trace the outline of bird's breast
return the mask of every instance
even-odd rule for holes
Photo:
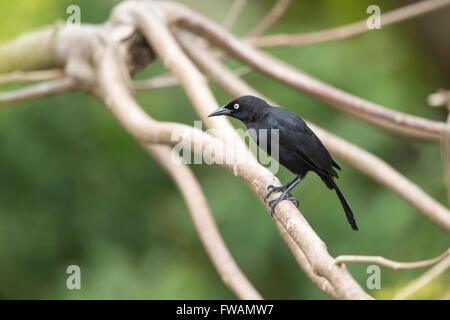
[[[278,140],[278,136],[270,127],[262,125],[247,125],[248,133],[251,138],[259,147],[265,151],[270,155],[272,155],[272,145],[278,145],[279,141]]]

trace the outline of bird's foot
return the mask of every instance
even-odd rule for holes
[[[286,190],[286,186],[281,186],[277,187],[272,185],[269,185],[267,188],[269,191],[264,198],[264,203],[269,198],[272,193],[277,192],[284,192]]]
[[[291,201],[297,208],[299,207],[299,203],[298,199],[294,196],[292,195],[290,195],[285,199]]]
[[[273,216],[275,208],[280,202],[284,200],[288,200],[292,202],[297,207],[299,206],[299,202],[292,194],[288,193],[284,193],[277,198],[269,202],[269,206],[271,207],[271,216]]]

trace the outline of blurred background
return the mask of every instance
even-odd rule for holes
[[[118,124],[98,100],[83,93],[71,93],[44,99],[0,108],[0,298],[7,299],[235,299],[233,293],[223,284],[202,247],[184,202],[169,177]],[[426,96],[440,88],[450,88],[449,9],[344,40],[300,47],[269,49],[271,54],[330,84],[366,99],[397,110],[432,119],[446,120],[446,111],[427,107]],[[380,255],[399,261],[411,261],[431,258],[440,254],[449,246],[450,237],[393,193],[337,159],[343,170],[339,184],[354,210],[361,231],[353,232],[348,225],[336,196],[325,187],[316,175],[311,174],[293,191],[300,201],[300,209],[334,256],[342,254]],[[266,299],[322,299],[327,297],[311,283],[298,267],[267,212],[243,181],[218,166],[191,165],[206,195],[221,233],[240,267]],[[439,144],[413,141],[383,132],[329,108],[262,75],[254,73],[244,77],[250,84],[281,105],[382,158],[443,204],[447,204]],[[81,6],[81,23],[103,23],[117,1],[1,0],[0,5],[0,42],[67,17],[66,8],[73,3]],[[366,9],[374,1],[294,1],[286,14],[269,32],[299,33],[337,26],[367,18]],[[138,94],[138,100],[148,113],[158,120],[175,121],[192,125],[198,118],[180,86]],[[367,290],[377,298],[388,299],[425,270],[394,271],[382,267],[381,290]],[[243,36],[270,10],[275,0],[250,0],[233,28],[235,34]],[[185,3],[217,21],[222,22],[232,1],[194,0]],[[449,296],[450,272],[446,272],[412,298],[437,299]],[[81,268],[81,290],[68,290],[66,268],[73,263]],[[158,59],[135,77],[142,79],[167,72]],[[346,266],[365,289],[367,264],[354,264]],[[377,1],[382,13],[409,3],[405,1]],[[211,86],[220,104],[232,98],[216,87]],[[289,181],[292,175],[283,168],[277,175],[283,183]],[[21,85],[8,85],[0,88],[3,92]],[[241,66],[238,62],[228,61],[230,68]]]

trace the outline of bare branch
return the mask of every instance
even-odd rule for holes
[[[262,37],[254,37],[246,39],[248,43],[254,46],[261,47],[288,46],[294,46],[311,44],[347,38],[360,34],[371,31],[367,26],[366,20],[343,26],[325,30],[308,33],[298,34],[284,34],[270,35]],[[383,27],[417,17],[444,7],[450,4],[450,0],[427,0],[414,3],[381,15],[381,22]]]
[[[0,85],[3,84],[15,82],[22,82],[39,81],[50,80],[64,77],[65,73],[60,69],[49,69],[51,70],[32,71],[28,72],[24,72],[18,71],[7,74],[0,74]]]
[[[370,123],[393,132],[415,138],[424,139],[440,140],[445,130],[446,123],[426,119],[392,110],[365,100],[341,90],[333,87],[297,70],[283,62],[253,48],[244,43],[206,17],[201,15],[178,3],[168,3],[162,2],[157,5],[163,9],[172,23],[176,23],[206,38],[245,62],[254,69],[263,73],[297,90],[310,95],[342,111],[349,113]]]
[[[137,91],[144,91],[163,88],[175,86],[180,85],[178,78],[171,74],[167,74],[165,75],[157,76],[149,79],[143,80],[136,80],[132,83],[134,83],[134,89]],[[245,76],[249,74],[254,71],[250,67],[246,66],[243,66],[234,71],[236,75],[241,77]]]
[[[206,120],[208,112],[219,106],[207,87],[206,82],[189,59],[182,52],[161,19],[161,12],[157,11],[155,3],[129,1],[120,5],[120,10],[129,10],[129,14],[136,17],[140,27],[148,41],[170,70],[179,78],[202,119]],[[275,210],[275,216],[285,228],[297,245],[301,248],[316,274],[325,278],[332,284],[336,291],[336,298],[349,299],[371,299],[361,288],[344,268],[330,267],[333,261],[329,255],[324,244],[292,203],[280,203]],[[175,139],[167,130],[176,124],[157,124],[142,111],[129,94],[123,88],[124,81],[118,78],[120,74],[111,59],[104,57],[99,62],[102,87],[110,87],[107,103],[113,113],[127,130],[139,139],[164,138],[166,143],[172,144],[180,142],[190,146],[193,142],[189,134],[184,134],[183,139]],[[220,163],[225,167],[246,181],[262,202],[267,190],[267,184],[280,183],[274,175],[256,161],[254,157],[249,157],[247,161],[227,163]],[[236,134],[234,130],[227,130],[231,125],[226,121],[205,121],[209,127],[224,129],[232,141],[225,143],[227,159],[235,159],[233,153],[237,153],[244,156],[250,154],[241,139],[232,139]],[[208,140],[196,139],[203,149],[208,148],[208,157],[214,158],[225,155],[217,141],[222,141],[211,137],[207,137],[199,131],[198,136]]]
[[[391,189],[425,216],[445,230],[450,232],[450,211],[435,200],[393,168],[383,160],[351,143],[330,133],[314,124],[308,123],[332,153],[358,170],[374,179],[374,180]],[[228,69],[215,57],[200,47],[196,47],[188,46],[188,41],[183,40],[180,36],[180,42],[185,50],[208,77],[212,81],[221,87],[231,95],[236,97],[248,94],[255,95],[265,99],[270,103],[276,105],[268,99],[237,77]]]
[[[0,106],[15,103],[41,98],[57,94],[74,90],[77,88],[77,84],[75,80],[71,77],[66,76],[66,77],[46,82],[44,82],[13,91],[7,92],[0,92]]]
[[[447,199],[450,204],[450,114],[449,114],[447,119],[447,123],[445,135],[442,141],[441,146],[443,161],[444,171],[445,175],[445,179],[447,190]],[[449,112],[450,110],[450,101],[449,103]]]
[[[242,272],[231,255],[218,230],[211,213],[205,197],[197,180],[188,166],[182,163],[182,159],[177,156],[180,163],[176,163],[169,160],[173,157],[170,147],[160,145],[142,144],[145,149],[149,152],[168,173],[176,183],[182,194],[188,206],[193,221],[202,243],[223,281],[240,299],[253,300],[263,299],[258,292],[252,285]]]
[[[429,95],[427,99],[428,104],[432,107],[447,107],[449,114],[447,118],[446,129],[441,143],[441,147],[445,177],[445,180],[447,188],[447,199],[450,204],[450,90],[443,90],[441,89],[437,92]]]
[[[446,258],[450,256],[450,249],[447,249],[444,253],[437,257],[432,259],[414,262],[399,262],[388,259],[381,256],[364,256],[348,255],[344,255],[338,256],[335,260],[335,264],[339,265],[347,262],[354,263],[375,263],[396,270],[401,270],[414,269],[426,267],[437,264]]]
[[[277,21],[282,17],[286,10],[289,6],[292,0],[277,0],[276,4],[272,8],[268,14],[249,32],[249,36],[254,37],[259,36],[263,34]]]
[[[306,257],[302,251],[299,247],[291,237],[284,227],[280,222],[276,220],[276,224],[281,236],[286,243],[288,247],[293,255],[296,261],[300,267],[314,284],[329,296],[332,298],[338,297],[336,291],[334,288],[326,278],[317,275]]]
[[[437,92],[429,95],[427,99],[428,104],[432,107],[441,107],[450,104],[450,90],[440,90]]]
[[[158,76],[144,80],[137,80],[133,82],[135,90],[139,91],[143,91],[162,88],[174,86],[176,86],[180,84],[179,80],[174,76],[171,74],[166,74],[168,75],[164,75]]]
[[[445,271],[450,267],[450,257],[448,257],[443,260],[427,271],[422,275],[397,293],[394,298],[396,300],[402,300],[412,295],[418,291],[429,283]]]
[[[439,300],[450,300],[450,290],[446,292]]]
[[[235,22],[244,8],[247,2],[247,0],[234,0],[232,5],[227,14],[222,24],[227,30],[231,30]]]

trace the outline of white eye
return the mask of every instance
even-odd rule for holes
[[[237,109],[235,110],[239,109],[239,104],[235,103],[237,104],[234,104],[234,109]]]

